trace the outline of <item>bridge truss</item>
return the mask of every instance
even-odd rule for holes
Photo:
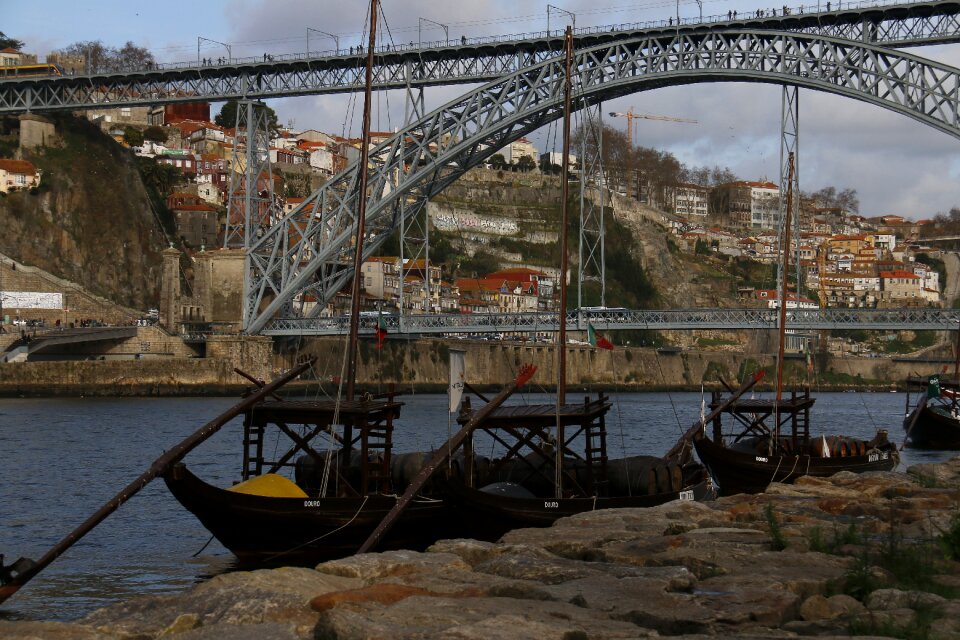
[[[278,97],[359,91],[363,88],[365,57],[341,50],[324,56],[290,55],[269,59],[225,60],[220,64],[181,63],[102,74],[7,80],[0,82],[0,113],[40,112],[198,101]],[[898,47],[960,42],[960,2],[941,1],[908,3],[785,16],[731,19],[677,26],[659,23],[652,26],[628,24],[576,30],[575,48],[585,49],[621,41],[713,32],[779,30]],[[375,89],[413,89],[429,86],[493,81],[562,54],[562,33],[541,32],[470,40],[467,44],[442,42],[429,46],[384,46],[376,54],[373,80]]]
[[[586,330],[588,323],[601,330],[766,330],[778,328],[778,309],[759,309],[622,310],[567,312],[566,323],[568,331]],[[957,331],[960,326],[960,309],[909,309],[787,309],[787,321],[791,330],[857,329],[868,330],[924,330]],[[555,313],[528,313],[391,315],[383,317],[391,334],[423,335],[458,335],[504,333],[545,333],[558,331],[559,314]],[[273,321],[263,333],[276,336],[331,335],[346,334],[349,330],[349,318],[318,317],[314,318],[286,318]],[[373,335],[378,318],[361,318],[361,333]]]
[[[893,110],[956,137],[960,137],[960,70],[871,44],[794,33],[766,31],[652,34],[577,51],[574,60],[574,110],[593,102],[664,86],[703,82],[740,81],[790,84],[841,95]],[[414,216],[427,200],[504,145],[561,117],[562,60],[553,58],[511,74],[468,93],[386,140],[373,151],[368,190],[366,256],[372,255],[399,223],[400,215]],[[310,298],[320,302],[304,315],[315,315],[349,279],[356,206],[358,167],[354,164],[311,196],[259,239],[249,252],[251,286],[245,309],[246,332],[261,332],[287,302]]]

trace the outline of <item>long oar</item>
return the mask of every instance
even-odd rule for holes
[[[665,456],[666,460],[676,458],[687,448],[688,444],[705,425],[710,422],[718,415],[724,411],[765,376],[765,371],[761,370],[752,375],[735,391],[712,411],[701,420],[698,420],[680,439]]]
[[[124,488],[79,526],[56,544],[37,561],[21,558],[8,568],[0,568],[0,604],[5,601],[118,508],[154,479],[165,472],[194,448],[210,437],[229,421],[308,369],[313,364],[311,359],[293,368],[276,380],[262,387],[188,437],[156,459],[149,469]]]
[[[428,462],[419,472],[407,488],[396,504],[359,548],[358,553],[365,553],[375,546],[380,539],[386,534],[422,487],[472,432],[479,425],[514,392],[525,384],[535,374],[537,367],[531,364],[526,364],[521,368],[517,377],[502,391],[474,414],[470,421],[465,425],[441,447],[437,450]]]

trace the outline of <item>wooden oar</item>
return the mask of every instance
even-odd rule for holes
[[[902,451],[910,434],[917,422],[920,415],[928,402],[929,396],[925,394],[923,394],[915,407],[910,424],[905,434],[903,443],[901,445],[899,450]]]
[[[188,437],[156,459],[149,469],[134,480],[106,503],[85,521],[56,544],[37,561],[21,558],[4,571],[0,566],[0,604],[5,601],[101,522],[154,479],[164,473],[193,449],[214,434],[229,421],[308,369],[313,363],[312,359],[293,368],[274,381],[262,387]]]
[[[765,376],[765,370],[760,370],[752,375],[735,391],[712,411],[701,420],[698,420],[687,432],[683,434],[679,440],[663,458],[670,459],[678,458],[688,446],[687,443],[691,441],[696,434],[704,428],[704,425],[710,422],[718,415],[724,411]]]
[[[438,449],[409,485],[396,504],[359,548],[358,553],[365,553],[375,546],[380,539],[386,534],[423,486],[442,465],[453,451],[459,448],[465,439],[498,407],[533,376],[537,368],[532,363],[522,366],[518,375],[507,387],[479,410],[460,430]]]

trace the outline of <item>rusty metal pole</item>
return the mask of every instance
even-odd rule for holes
[[[377,14],[377,0],[371,0],[370,15],[370,28],[365,77],[365,86],[359,171],[356,242],[354,258],[354,274],[351,293],[351,309],[348,363],[346,386],[346,398],[349,402],[354,399],[358,352],[358,342],[360,299],[360,288],[365,228],[365,222],[371,118],[373,65],[376,40]]]

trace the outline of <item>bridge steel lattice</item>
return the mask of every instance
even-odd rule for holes
[[[365,57],[342,51],[313,57],[301,53],[272,59],[224,60],[222,64],[183,63],[101,74],[7,80],[0,82],[0,114],[163,104],[181,102],[279,97],[359,91],[363,88]],[[725,20],[677,26],[664,23],[577,29],[575,47],[579,49],[649,38],[738,30],[743,31],[780,30],[900,47],[960,42],[960,2],[887,3],[881,6],[784,16]],[[491,81],[563,54],[562,32],[541,32],[470,40],[467,44],[443,42],[424,47],[401,45],[381,48],[375,56],[374,89],[410,89],[430,86]]]
[[[778,328],[779,310],[766,308],[760,309],[620,310],[568,312],[566,318],[568,330],[585,330],[588,322],[599,330],[703,330],[707,329],[766,330]],[[787,319],[790,329],[802,331],[832,329],[957,331],[960,326],[960,309],[787,309]],[[389,315],[383,317],[390,334],[439,335],[489,334],[495,332],[553,332],[558,330],[558,313],[526,313]],[[347,317],[318,317],[314,318],[286,318],[275,321],[267,333],[277,336],[332,335],[348,334],[349,322]],[[361,333],[373,335],[378,318],[361,318]]]
[[[960,69],[873,45],[788,32],[750,31],[697,33],[645,36],[579,51],[575,53],[574,110],[591,102],[665,86],[706,82],[741,81],[786,84],[837,94],[893,110],[955,137],[960,137]],[[368,191],[366,256],[372,255],[398,224],[398,215],[414,215],[425,202],[472,167],[479,165],[504,145],[562,116],[562,60],[558,58],[515,72],[459,97],[382,143],[374,151]],[[356,163],[330,181],[266,233],[249,251],[251,294],[245,302],[244,325],[248,333],[260,333],[286,302],[309,297],[319,302],[308,315],[315,314],[345,284],[350,274],[350,244],[355,222],[358,168]]]

